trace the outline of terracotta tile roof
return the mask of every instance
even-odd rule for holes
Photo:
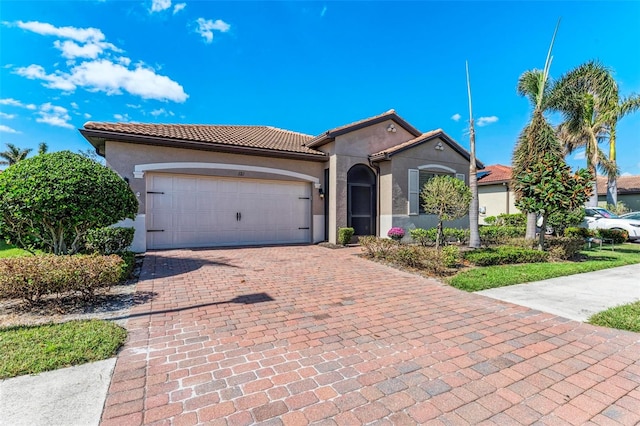
[[[640,193],[640,175],[635,175],[631,176],[619,176],[617,179],[617,186],[618,194],[636,194]],[[607,189],[607,176],[598,176],[597,181],[598,195],[606,195]]]
[[[512,170],[511,166],[506,166],[498,164],[494,165],[487,166],[482,170],[483,176],[478,178],[478,185],[489,185],[491,184],[507,182],[511,180]]]
[[[314,154],[324,156],[322,152],[306,147],[306,143],[313,139],[313,136],[268,126],[230,125],[204,125],[170,124],[120,123],[98,122],[86,122],[83,129],[101,131],[124,135],[130,135],[179,141],[206,143],[280,151],[308,154]]]
[[[331,129],[317,136],[312,140],[307,143],[307,146],[313,147],[321,145],[327,141],[331,140],[337,136],[377,123],[388,120],[392,120],[410,133],[417,137],[421,132],[412,126],[396,113],[394,109],[375,116],[364,119],[348,124]]]

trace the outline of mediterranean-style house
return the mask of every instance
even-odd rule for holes
[[[317,136],[313,136],[267,126],[155,124],[89,122],[79,131],[106,160],[107,165],[127,180],[139,201],[139,212],[132,225],[136,230],[132,250],[244,245],[336,242],[338,227],[353,227],[356,235],[386,236],[389,229],[396,226],[406,229],[436,226],[435,217],[421,212],[419,192],[424,182],[434,175],[450,175],[468,182],[469,153],[440,129],[422,133],[398,115],[393,109],[380,115],[329,130]],[[467,217],[452,226],[469,226]]]
[[[478,195],[480,212],[479,223],[484,225],[484,218],[501,214],[520,213],[515,204],[515,195],[511,187],[512,167],[503,165],[497,164],[488,166],[478,173]],[[618,202],[622,202],[628,208],[633,211],[640,211],[640,176],[619,176],[617,180]],[[598,205],[606,208],[607,176],[597,176]]]

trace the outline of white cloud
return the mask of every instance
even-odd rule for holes
[[[55,47],[62,52],[62,56],[68,59],[73,59],[77,57],[84,58],[95,59],[106,50],[111,50],[117,52],[122,52],[122,50],[117,48],[115,45],[105,42],[92,42],[80,45],[70,40],[61,41],[57,39],[54,43]]]
[[[619,175],[622,177],[623,175],[623,177],[630,176],[634,176],[629,172],[625,172]]]
[[[4,105],[13,106],[24,108],[31,110],[35,110],[37,108],[36,105],[32,104],[24,104],[21,102],[12,98],[3,98],[5,99],[0,99],[0,105]]]
[[[82,87],[87,90],[104,92],[110,95],[121,94],[123,90],[133,95],[147,99],[166,100],[177,102],[184,102],[188,97],[181,85],[165,76],[156,74],[154,70],[139,65],[134,69],[130,69],[120,64],[117,64],[105,59],[85,62],[72,68],[70,74],[64,73],[58,71],[54,74],[47,74],[42,66],[33,64],[16,70],[17,74],[30,79],[36,79],[44,81],[44,86],[49,88],[72,92],[78,87]]]
[[[161,109],[152,110],[149,114],[155,117],[161,116],[172,116],[176,115],[171,111],[168,111],[163,108],[159,108]]]
[[[496,116],[488,116],[484,117],[479,117],[476,123],[479,127],[482,127],[496,122],[500,119]]]
[[[324,17],[327,11],[327,7],[328,6],[324,5],[321,11],[320,16],[323,17]]]
[[[25,22],[19,21],[14,24],[23,29],[34,32],[41,35],[49,35],[74,40],[82,43],[98,41],[101,41],[105,39],[104,35],[99,29],[93,28],[60,27],[56,27],[50,24],[36,21]]]
[[[16,117],[16,115],[14,114],[9,114],[2,112],[0,112],[0,118],[7,119],[12,119]]]
[[[8,126],[0,124],[0,132],[11,133],[15,134],[20,133],[14,129]]]
[[[575,152],[574,156],[573,157],[574,160],[582,160],[586,159],[586,151],[583,149],[580,150]]]
[[[70,104],[72,108],[77,109],[79,108],[79,105],[75,102],[71,102]]]
[[[123,121],[127,122],[130,121],[130,118],[128,114],[114,114],[114,118],[119,121]]]
[[[186,7],[186,3],[179,3],[174,6],[173,13],[174,15],[181,11],[182,10]]]
[[[134,105],[136,104],[126,104],[127,107],[136,109],[140,109],[141,107],[141,105],[140,104]]]
[[[215,21],[211,20],[207,20],[203,18],[198,18],[196,22],[198,25],[196,32],[204,38],[206,43],[211,43],[213,39],[213,30],[225,33],[230,30],[230,25],[223,21],[219,19]]]
[[[88,119],[92,117],[91,116],[89,113],[85,113],[83,114],[84,118]]]
[[[152,2],[151,13],[156,12],[160,12],[167,9],[171,7],[171,0],[152,0]]]
[[[71,118],[67,109],[63,107],[53,105],[49,103],[42,104],[38,113],[41,117],[36,118],[36,122],[43,123],[58,127],[69,128],[74,128],[74,126],[68,122],[72,119]]]
[[[458,113],[457,113],[452,116],[451,115],[451,119],[457,122],[458,121],[461,119],[461,115]]]

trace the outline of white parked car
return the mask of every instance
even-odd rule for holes
[[[620,217],[603,208],[597,207],[588,207],[584,209],[586,214],[583,225],[590,229],[601,229],[624,230],[628,232],[630,242],[631,241],[640,240],[640,220],[629,219]]]

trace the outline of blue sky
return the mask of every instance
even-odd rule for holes
[[[440,2],[297,2],[232,2],[156,0],[136,1],[0,1],[0,150],[6,142],[35,149],[39,142],[46,142],[52,150],[91,148],[78,131],[86,121],[129,121],[158,123],[253,124],[269,125],[314,135],[331,128],[393,109],[421,131],[440,128],[468,148],[465,60],[469,61],[477,136],[477,156],[486,164],[510,164],[514,143],[532,111],[527,100],[518,96],[515,89],[519,75],[528,69],[542,68],[555,24],[562,17],[550,73],[555,78],[584,62],[595,58],[613,69],[622,94],[640,93],[640,2],[462,1]],[[640,174],[640,113],[624,118],[618,125],[618,162],[623,174]],[[578,151],[569,161],[572,166],[585,164]]]

